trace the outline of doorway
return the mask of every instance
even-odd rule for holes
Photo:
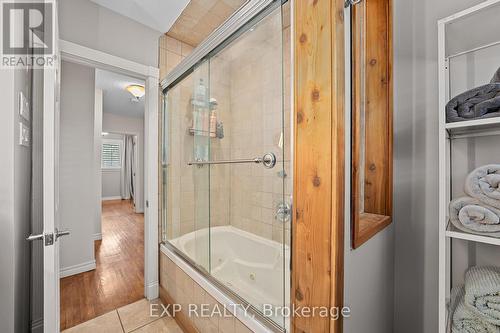
[[[58,171],[62,162],[92,173],[100,169],[95,157],[89,164],[83,167],[70,158],[65,158],[59,154],[59,144],[62,140],[59,129],[59,108],[60,65],[56,69],[44,71],[44,90],[45,94],[44,105],[44,170],[43,181],[48,186],[44,190],[48,197],[44,205],[44,230],[48,230],[41,237],[45,239],[43,272],[38,272],[44,285],[44,295],[38,307],[43,308],[44,327],[56,333],[60,329],[60,264],[60,255],[64,255],[67,251],[59,251],[60,245],[63,241],[59,236],[69,234],[78,235],[78,228],[64,232],[59,228],[65,225],[59,210],[61,206],[78,207],[84,203],[85,187],[78,187],[68,196],[60,195],[61,183],[77,182],[78,178],[68,179]],[[59,39],[58,48],[63,62],[79,65],[79,70],[88,69],[93,74],[88,76],[93,80],[96,68],[131,76],[144,82],[144,119],[142,128],[144,133],[144,164],[142,178],[144,188],[142,197],[135,196],[135,207],[141,204],[144,213],[143,224],[143,282],[137,289],[142,289],[142,296],[150,300],[158,298],[158,253],[157,190],[157,164],[146,162],[157,160],[158,133],[157,129],[158,93],[158,68],[147,66]],[[78,80],[83,84],[76,89],[68,108],[74,112],[90,100],[82,101],[83,93],[88,86],[82,86],[88,80]],[[92,231],[97,230],[94,223],[99,209],[84,214],[89,218],[78,226],[92,225]],[[95,259],[72,268],[81,272],[92,270],[96,263]],[[84,130],[87,136],[93,129],[76,119],[76,130]],[[101,196],[93,194],[93,207],[100,207]],[[93,151],[85,150],[86,155],[94,156]],[[72,246],[81,239],[73,237]],[[75,140],[77,135],[69,135],[69,140]],[[90,110],[94,108],[93,91],[92,98]],[[102,131],[92,135],[101,137]],[[93,241],[90,246],[92,254],[94,250]],[[98,237],[97,232],[93,232],[92,237]],[[78,297],[74,297],[73,302],[79,302]],[[82,152],[74,151],[76,157]],[[94,183],[90,188],[97,188]],[[72,217],[80,216],[74,213]]]
[[[144,81],[115,72],[98,69],[91,66],[63,61],[61,69],[61,91],[60,194],[61,228],[73,231],[70,235],[61,241],[60,322],[61,331],[123,306],[144,298],[144,128],[145,92]]]

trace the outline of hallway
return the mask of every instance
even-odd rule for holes
[[[102,239],[94,243],[96,263],[97,268],[92,271],[82,273],[61,279],[60,284],[60,309],[61,330],[69,328],[123,306],[139,300],[144,297],[144,215],[134,213],[132,203],[127,200],[114,200],[112,201],[104,201],[102,205]]]

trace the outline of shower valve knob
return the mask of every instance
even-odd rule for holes
[[[269,169],[273,168],[276,164],[276,156],[272,153],[266,153],[262,158],[262,163],[264,167]]]

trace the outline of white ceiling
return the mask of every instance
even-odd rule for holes
[[[189,0],[91,0],[91,1],[145,25],[162,33],[166,33],[174,23],[189,2]]]
[[[143,117],[145,108],[144,97],[140,98],[139,102],[133,102],[130,100],[134,97],[124,88],[131,84],[136,84],[145,85],[144,81],[119,74],[107,71],[96,69],[95,83],[97,88],[103,90],[103,112],[111,113],[124,116],[140,118]]]

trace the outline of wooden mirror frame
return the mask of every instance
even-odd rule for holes
[[[356,249],[392,222],[393,180],[393,126],[392,122],[393,104],[392,60],[392,5],[391,0],[364,0],[353,7],[352,16],[352,88],[353,92],[352,123],[352,248]]]

